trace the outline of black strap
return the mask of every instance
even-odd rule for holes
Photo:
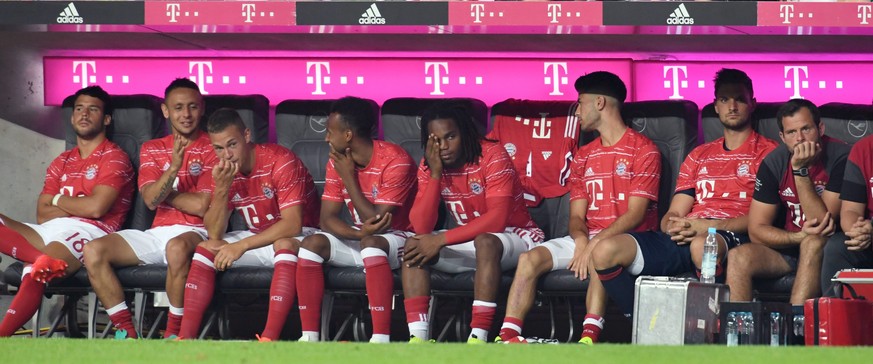
[[[819,318],[819,302],[824,298],[815,298],[813,304],[813,321],[812,325],[813,329],[811,333],[810,333],[813,337],[813,345],[818,347],[819,343],[819,323],[820,325]]]
[[[842,283],[843,288],[848,290],[851,295],[852,299],[859,299],[864,300],[867,299],[863,296],[858,296],[858,295],[854,289],[850,284]]]

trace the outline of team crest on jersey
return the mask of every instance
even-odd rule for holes
[[[738,177],[748,177],[750,174],[750,166],[749,162],[743,162],[738,165],[737,170],[736,172]]]
[[[86,169],[85,174],[86,179],[91,180],[92,180],[97,177],[98,170],[98,166],[93,164],[89,165]]]
[[[378,198],[379,190],[378,191],[378,187],[375,183],[372,187],[371,191],[371,195],[374,200]]]
[[[266,183],[262,184],[262,191],[265,197],[269,199],[273,199],[274,197],[274,191],[270,185]]]
[[[198,176],[202,173],[203,169],[203,165],[199,159],[194,159],[190,161],[189,160],[188,168],[189,174],[193,176]]]
[[[478,195],[484,192],[484,190],[481,184],[481,181],[477,179],[471,179],[469,185],[470,191],[474,194]]]
[[[624,160],[623,158],[618,161],[616,165],[615,172],[618,176],[622,176],[626,174],[628,171],[628,163],[629,163],[625,158]]]
[[[504,146],[505,150],[506,150],[510,157],[514,158],[517,152],[517,147],[512,143],[506,143]]]

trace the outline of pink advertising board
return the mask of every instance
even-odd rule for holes
[[[46,105],[60,105],[65,97],[88,85],[100,85],[113,94],[144,94],[162,95],[164,87],[174,78],[186,77],[197,83],[204,94],[263,94],[275,105],[286,99],[331,99],[351,95],[370,98],[380,103],[395,97],[443,98],[448,97],[471,97],[479,99],[490,105],[511,98],[546,100],[572,100],[577,98],[573,83],[578,76],[597,70],[607,70],[619,75],[626,83],[631,84],[631,61],[626,59],[577,59],[578,55],[551,55],[547,58],[522,58],[508,59],[493,57],[454,58],[437,54],[426,54],[416,58],[332,57],[295,58],[291,57],[258,58],[224,57],[107,57],[69,56],[44,58]]]
[[[713,62],[634,62],[634,81],[632,89],[635,100],[655,100],[684,99],[694,101],[700,108],[714,100],[713,77],[720,68],[736,68],[744,71],[752,78],[756,99],[760,102],[781,102],[793,98],[805,98],[819,105],[830,102],[870,104],[873,99],[873,91],[870,87],[870,80],[873,80],[873,62],[819,62],[786,61],[782,62],[749,62],[735,63]]]
[[[603,7],[600,2],[479,2],[449,2],[449,25],[552,25],[556,26],[573,25],[602,25]]]

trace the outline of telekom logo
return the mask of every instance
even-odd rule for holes
[[[471,4],[471,16],[474,17],[474,23],[481,23],[481,17],[485,15],[485,5],[483,4]]]
[[[246,20],[243,22],[248,23],[252,23],[252,17],[255,13],[256,8],[255,4],[247,3],[246,4],[242,4],[242,15]]]
[[[869,24],[868,20],[870,19],[871,15],[872,12],[873,14],[873,6],[869,5],[859,5],[858,8],[858,18],[862,20],[861,21],[860,24],[864,25],[868,25]]]
[[[785,84],[785,88],[793,88],[793,93],[791,98],[803,98],[800,93],[801,88],[806,89],[809,87],[808,76],[808,66],[784,66],[784,76],[786,79]]]
[[[96,72],[96,62],[92,61],[73,61],[73,74],[74,72],[73,81],[75,83],[80,83],[82,88],[88,87],[89,83],[96,83],[96,76],[94,75]]]
[[[544,62],[544,72],[545,76],[544,81],[544,85],[552,85],[552,91],[548,94],[554,96],[560,96],[565,95],[560,90],[560,86],[568,84],[567,69],[567,62]]]
[[[170,3],[166,5],[167,15],[170,19],[169,22],[173,23],[178,22],[176,18],[176,17],[181,15],[180,6],[180,4],[176,3]]]
[[[329,62],[306,62],[307,84],[315,84],[315,89],[312,93],[312,95],[327,95],[323,88],[324,85],[330,84],[330,66]],[[311,74],[314,68],[314,75]]]
[[[550,23],[558,23],[557,19],[561,12],[562,8],[560,4],[548,4],[548,9],[547,13],[549,17],[551,17]]]
[[[794,5],[780,5],[780,16],[783,20],[782,23],[785,24],[789,24],[791,23],[790,18],[794,18]]]
[[[669,99],[681,99],[685,98],[680,93],[680,88],[688,88],[687,73],[687,66],[664,66],[663,74],[665,79],[664,84],[664,88],[672,88],[672,93],[669,97]]]
[[[189,64],[189,73],[192,73],[191,79],[198,85],[200,89],[202,94],[210,94],[205,88],[207,83],[212,83],[212,73],[213,71],[212,62],[206,61],[190,61]]]
[[[441,88],[442,85],[448,84],[449,80],[447,76],[449,73],[448,62],[425,62],[425,83],[429,85],[433,84],[433,90],[429,95],[445,95]],[[473,4],[477,6],[482,4]],[[431,74],[431,70],[433,70],[432,76]]]

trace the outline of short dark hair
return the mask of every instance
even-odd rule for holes
[[[426,148],[428,138],[430,134],[428,128],[430,122],[439,119],[451,119],[456,125],[461,135],[461,150],[463,153],[463,160],[465,164],[477,164],[482,154],[481,140],[485,139],[483,135],[476,126],[476,121],[472,115],[471,111],[465,104],[450,101],[437,103],[428,108],[422,115],[421,124],[421,143],[422,149]]]
[[[742,84],[749,92],[750,96],[754,98],[754,93],[752,81],[746,73],[740,70],[736,69],[722,68],[721,70],[717,71],[714,80],[715,87],[714,92],[715,97],[718,97],[718,91],[724,84]]]
[[[333,102],[330,108],[330,114],[335,113],[339,115],[343,122],[359,136],[371,139],[376,125],[377,116],[371,102],[361,98],[349,96],[339,99]]]
[[[220,108],[211,114],[207,122],[207,132],[213,134],[222,132],[230,126],[236,126],[240,132],[244,132],[247,128],[239,114],[235,109],[229,108]]]
[[[186,88],[194,90],[200,95],[200,90],[199,86],[188,78],[176,78],[166,87],[164,95],[164,99],[166,99],[172,91],[178,88]]]
[[[602,71],[596,71],[577,78],[574,85],[576,91],[580,94],[585,93],[596,94],[613,97],[621,104],[626,100],[627,93],[627,89],[623,81],[616,75],[610,72]]]
[[[111,115],[113,110],[111,102],[111,96],[103,89],[99,86],[95,86],[97,85],[83,88],[79,90],[74,94],[74,98],[78,98],[79,96],[84,95],[96,98],[101,100],[103,104],[103,109],[104,115]]]
[[[781,105],[779,109],[778,108],[776,119],[780,132],[784,132],[783,118],[792,116],[800,110],[800,109],[805,108],[809,110],[813,118],[815,126],[819,127],[821,121],[820,116],[820,112],[816,105],[809,100],[801,99],[792,99]]]

